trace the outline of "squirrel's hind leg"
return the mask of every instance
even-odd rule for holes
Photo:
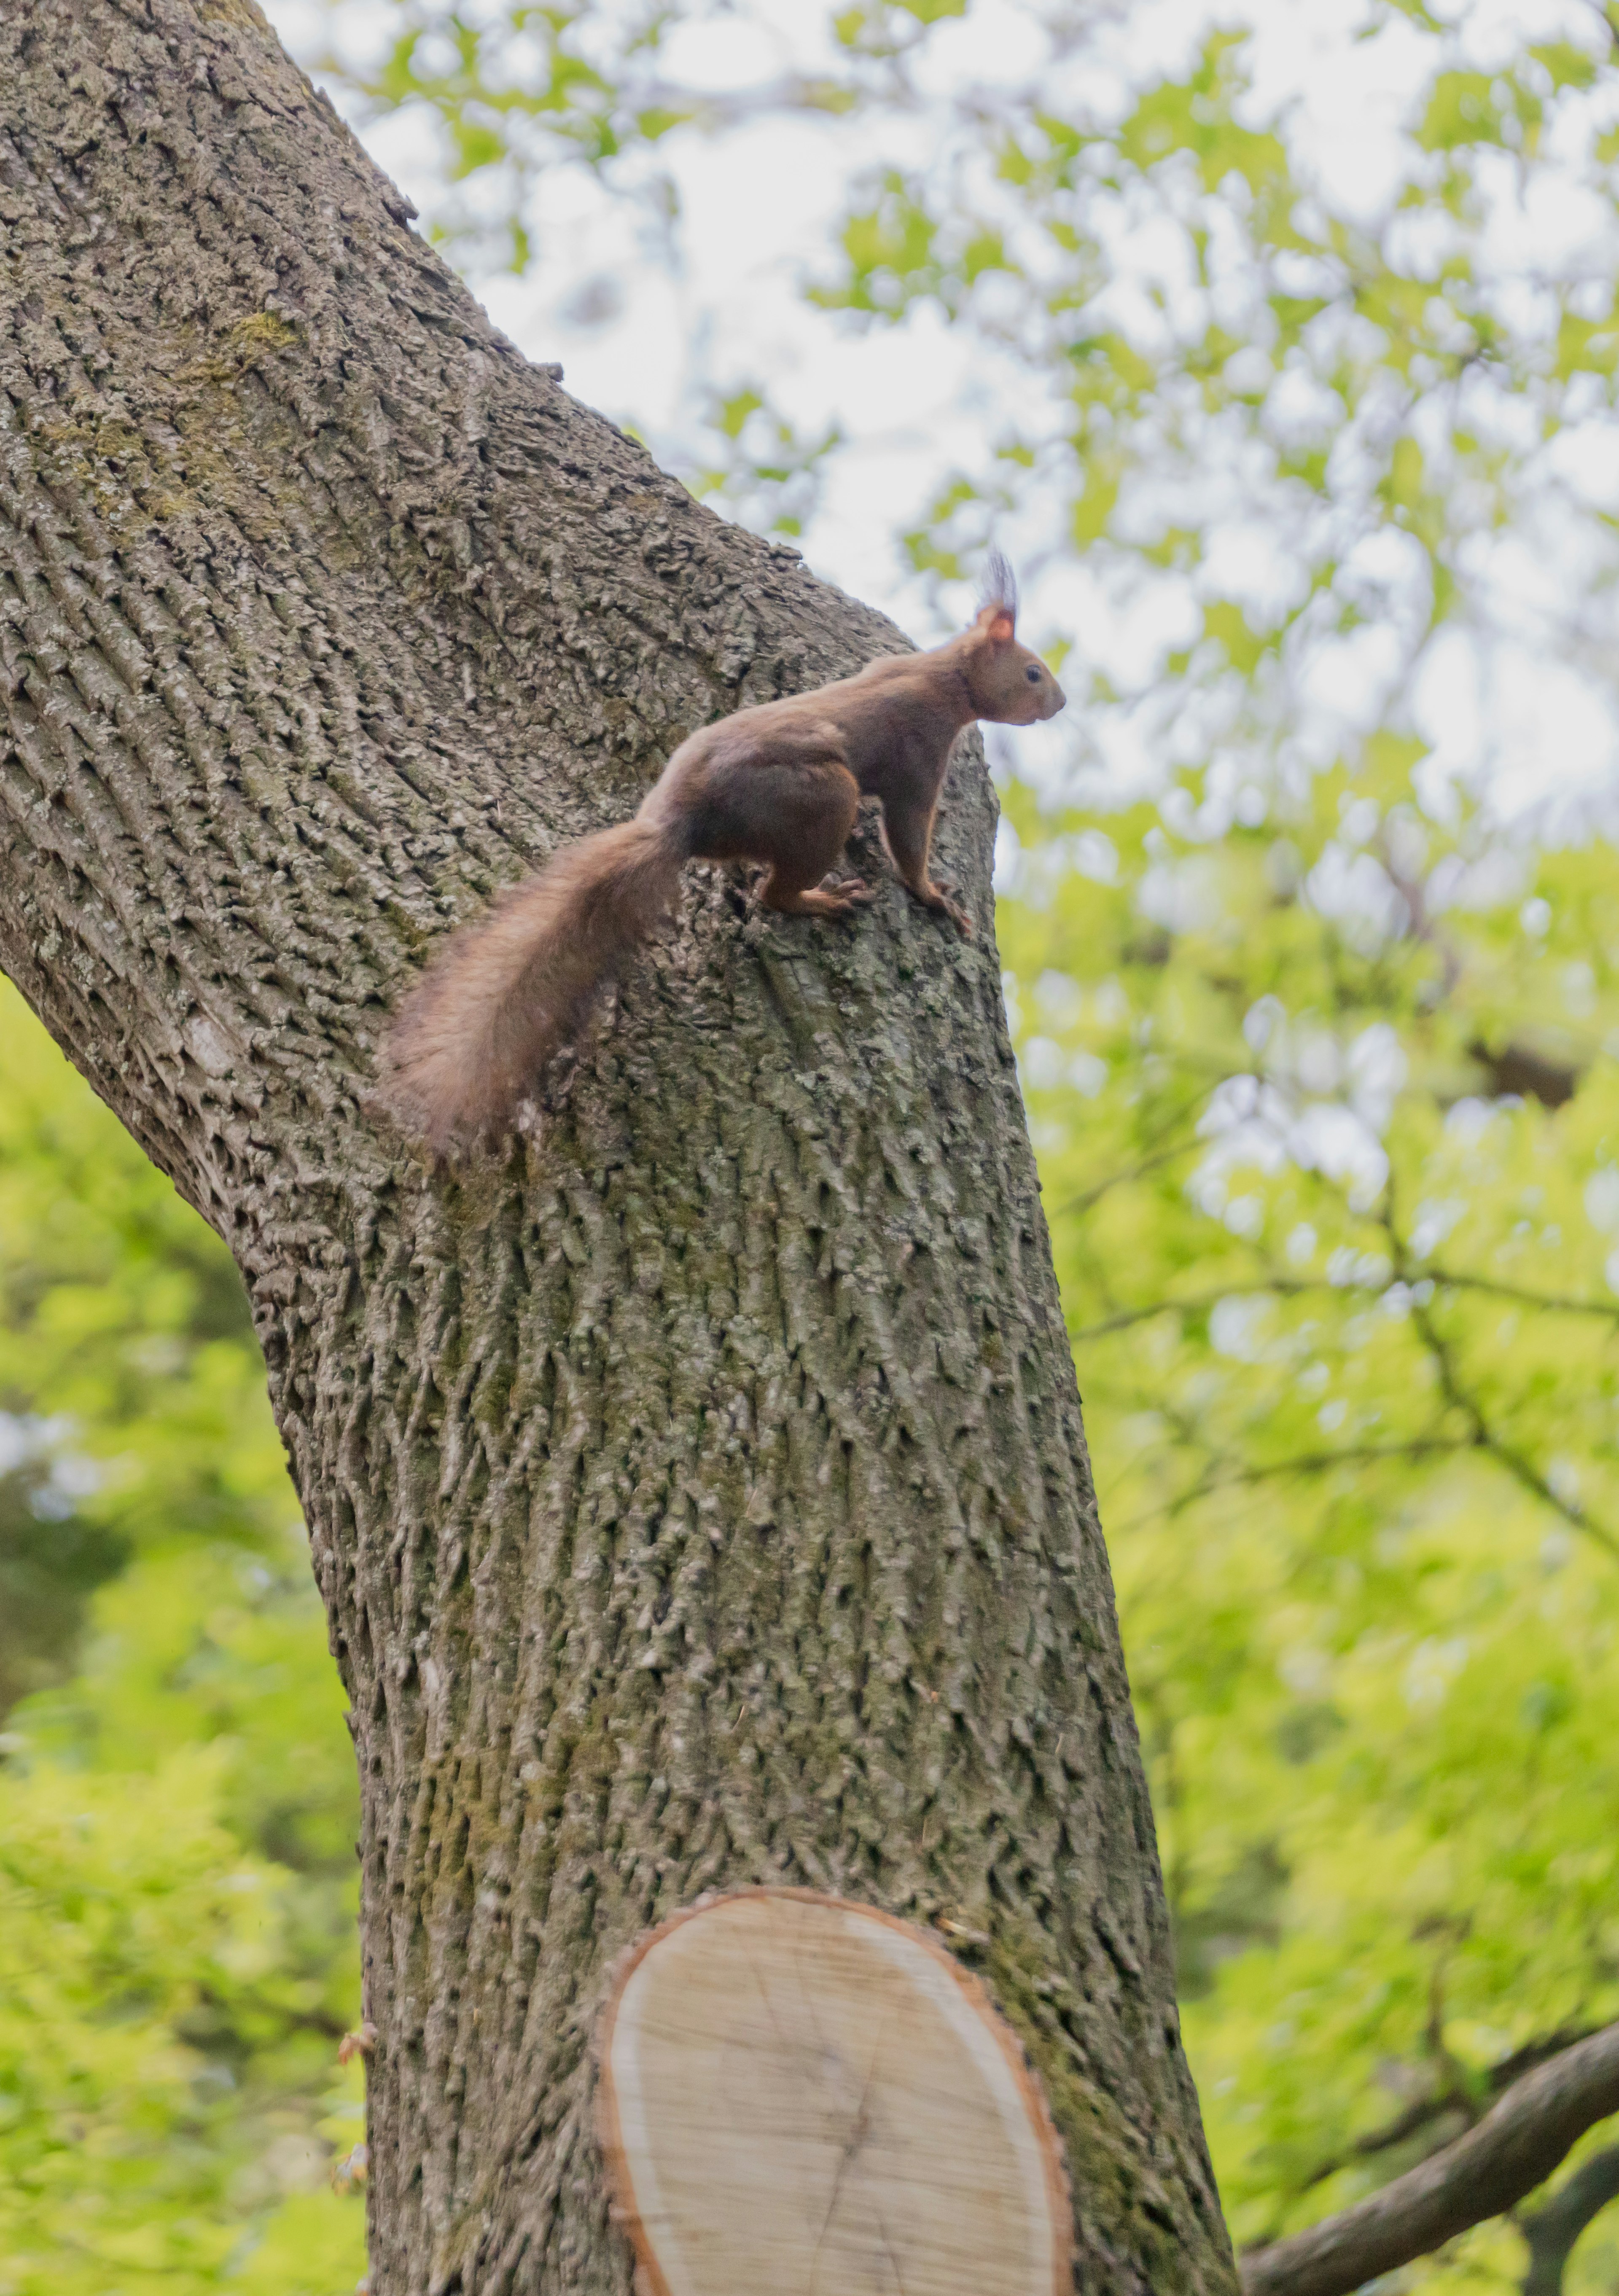
[[[841,761],[826,758],[782,768],[762,767],[750,775],[749,809],[758,825],[748,849],[769,866],[758,895],[761,907],[784,914],[844,915],[872,899],[872,894],[856,879],[828,888],[822,883],[836,864],[855,823],[859,805],[859,785]]]
[[[830,917],[845,915],[871,903],[875,896],[860,879],[842,881],[834,889],[784,887],[779,871],[773,871],[760,890],[760,906],[785,914],[814,914]]]

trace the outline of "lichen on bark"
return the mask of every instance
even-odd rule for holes
[[[362,1780],[365,2009],[380,2035],[371,2074],[373,2279],[376,2293],[627,2290],[591,2134],[589,2037],[605,1971],[633,1934],[710,1887],[786,1881],[852,1895],[963,1939],[1043,2072],[1074,2170],[1078,2284],[1088,2289],[1228,2290],[1233,2273],[1179,2037],[1156,1854],[1069,1358],[1000,1002],[989,889],[994,801],[975,742],[953,762],[940,844],[981,931],[970,948],[893,884],[852,928],[755,916],[725,873],[693,869],[678,919],[608,1001],[537,1133],[488,1163],[438,1174],[390,1133],[369,1100],[380,1023],[436,936],[571,835],[630,812],[677,740],[711,716],[834,676],[905,640],[785,555],[697,506],[630,441],[516,355],[409,226],[400,198],[282,53],[250,0],[0,0],[0,961],[97,1089],[233,1249],[248,1284],[345,1685]]]

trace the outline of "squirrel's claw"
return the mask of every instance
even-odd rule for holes
[[[949,918],[963,939],[972,941],[975,937],[975,931],[972,918],[961,904],[953,898],[954,887],[933,881],[925,898],[929,905]]]

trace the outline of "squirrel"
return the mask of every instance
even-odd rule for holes
[[[998,552],[990,556],[975,619],[965,632],[933,651],[875,659],[853,676],[801,694],[744,709],[701,728],[678,746],[634,818],[567,845],[531,878],[498,898],[486,919],[453,933],[397,1013],[385,1045],[382,1096],[404,1127],[439,1152],[511,1129],[519,1101],[553,1055],[578,1032],[598,986],[670,908],[689,859],[766,864],[760,904],[781,914],[841,918],[874,898],[860,880],[825,884],[854,825],[862,795],[881,800],[884,843],[900,878],[914,897],[972,938],[971,919],[928,871],[933,818],[955,739],[974,719],[1023,726],[1052,718],[1066,705],[1064,693],[1043,661],[1016,640],[1017,591],[1010,568]]]

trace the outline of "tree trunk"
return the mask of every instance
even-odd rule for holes
[[[64,1049],[234,1252],[248,1283],[346,1687],[362,1777],[364,2005],[380,2036],[370,2070],[374,2291],[626,2291],[629,2249],[609,2220],[592,2122],[590,2037],[611,1964],[637,1932],[715,1885],[805,1884],[941,1925],[1026,2041],[1066,2149],[1083,2288],[1229,2291],[1233,2271],[1178,2034],[1161,1882],[1069,1359],[1003,1019],[988,890],[994,803],[976,744],[962,745],[947,791],[942,844],[981,927],[971,948],[893,885],[856,928],[749,916],[731,877],[693,870],[682,912],[589,1037],[535,1139],[459,1177],[427,1170],[367,1104],[380,1024],[432,938],[572,834],[629,814],[677,739],[720,712],[826,679],[904,640],[779,552],[699,508],[630,441],[522,360],[406,223],[406,206],[277,46],[251,0],[0,0],[0,450],[1,960]]]

